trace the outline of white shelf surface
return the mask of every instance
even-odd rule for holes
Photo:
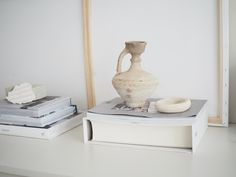
[[[44,140],[12,136],[0,135],[0,172],[9,173],[17,175],[37,177],[95,177],[111,177],[109,176],[118,177],[140,177],[147,176],[152,177],[157,176],[174,177],[190,177],[194,176],[220,177],[225,176],[230,177],[234,177],[236,173],[235,169],[236,159],[236,125],[232,125],[229,129],[217,127],[209,127],[206,133],[202,139],[195,154],[165,151],[158,149],[145,149],[133,147],[100,145],[92,144],[83,144],[82,137],[82,126],[78,127],[52,140]]]

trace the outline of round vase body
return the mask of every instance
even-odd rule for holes
[[[132,107],[142,107],[145,103],[147,98],[151,96],[151,95],[155,90],[158,84],[158,82],[156,78],[151,74],[145,71],[141,68],[141,62],[140,55],[144,52],[146,44],[146,42],[138,41],[133,41],[131,42],[126,42],[126,46],[125,48],[121,53],[118,60],[117,69],[117,73],[113,78],[112,83],[117,92],[120,96],[125,102],[127,106]],[[131,65],[128,71],[122,72],[121,71],[121,66],[124,56],[129,53],[130,53],[132,57],[131,58]]]

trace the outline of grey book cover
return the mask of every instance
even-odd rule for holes
[[[192,99],[191,102],[191,106],[187,111],[179,113],[161,113],[157,111],[155,112],[148,112],[148,111],[150,104],[155,102],[159,99],[148,99],[144,107],[136,108],[131,108],[125,105],[125,102],[120,98],[115,98],[113,99],[105,102],[101,104],[96,106],[88,111],[90,113],[100,114],[107,115],[117,115],[134,116],[146,118],[180,118],[195,117],[200,111],[207,101],[206,100],[202,100]]]

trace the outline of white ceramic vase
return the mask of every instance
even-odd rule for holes
[[[142,107],[145,103],[146,99],[151,96],[151,95],[155,90],[158,84],[158,82],[156,78],[151,74],[145,71],[141,68],[141,60],[140,55],[144,52],[146,44],[146,42],[142,41],[133,41],[129,42],[125,42],[126,46],[125,48],[121,53],[118,59],[117,68],[117,72],[115,76],[113,78],[112,83],[117,92],[120,96],[126,103],[127,106],[132,107]],[[122,72],[121,65],[122,65],[122,61],[124,57],[127,54],[131,54],[131,65],[128,71]]]

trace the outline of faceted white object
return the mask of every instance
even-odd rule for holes
[[[22,83],[18,85],[13,86],[15,87],[8,88],[6,89],[7,93],[7,95],[6,99],[10,102],[16,104],[21,104],[30,102],[35,100],[40,99],[46,96],[47,96],[47,94],[45,86],[39,85],[33,85],[33,86],[29,83]]]

